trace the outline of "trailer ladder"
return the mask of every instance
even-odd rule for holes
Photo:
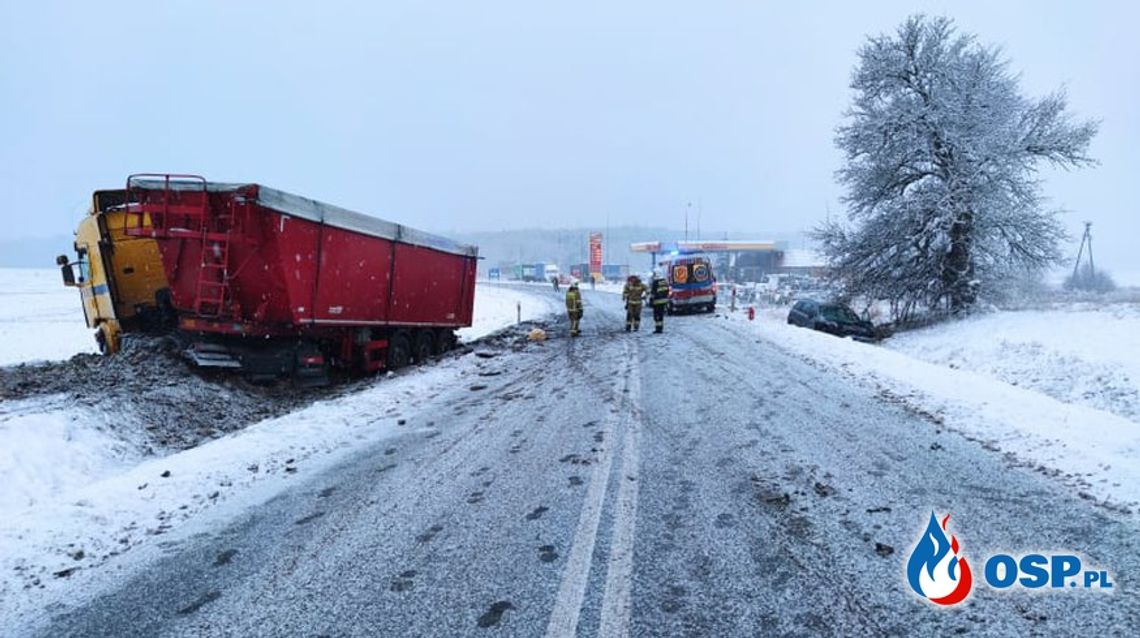
[[[202,238],[201,257],[194,302],[194,311],[196,315],[207,317],[217,317],[223,313],[229,296],[229,233],[210,233],[203,231]]]

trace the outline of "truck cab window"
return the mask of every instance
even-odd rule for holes
[[[86,248],[77,249],[78,260],[76,264],[78,267],[78,278],[77,283],[84,284],[90,280],[90,273],[88,257],[88,252]]]

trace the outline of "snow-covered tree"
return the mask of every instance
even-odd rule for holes
[[[1066,277],[1064,284],[1065,289],[1098,292],[1110,292],[1116,289],[1116,285],[1111,275],[1102,269],[1095,269],[1090,263],[1084,263],[1075,272]]]
[[[1062,90],[1038,99],[1024,97],[1001,52],[956,31],[950,19],[912,16],[893,34],[871,38],[858,52],[859,62],[851,81],[855,96],[835,139],[847,160],[836,176],[847,188],[848,221],[825,223],[814,232],[846,294],[891,301],[899,314],[916,308],[961,310],[973,304],[980,292],[1013,275],[1042,270],[1059,259],[1058,243],[1065,235],[1054,211],[1045,210],[1036,170],[1042,162],[1066,168],[1094,164],[1085,152],[1098,127],[1095,122],[1074,122],[1066,109],[1066,99]]]

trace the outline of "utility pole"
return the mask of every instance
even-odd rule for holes
[[[1086,224],[1085,236],[1087,239],[1090,270],[1090,276],[1095,278],[1095,266],[1093,256],[1091,230],[1092,221],[1088,221]]]
[[[697,241],[701,241],[701,219],[703,211],[703,202],[702,198],[698,198],[698,208],[697,227],[696,231],[697,237],[696,236]]]
[[[684,238],[687,242],[689,238],[689,211],[691,208],[691,202],[687,202],[686,205],[685,211]]]
[[[1095,277],[1095,269],[1092,248],[1091,227],[1092,221],[1085,221],[1085,228],[1074,267],[1073,276],[1073,282],[1079,281],[1079,268],[1086,243],[1088,247],[1088,259],[1090,270],[1090,280]]]
[[[606,230],[602,240],[602,261],[603,265],[609,263],[606,258],[608,257],[606,247],[610,240],[610,214],[607,210],[606,221]]]

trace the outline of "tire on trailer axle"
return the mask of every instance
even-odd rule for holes
[[[412,353],[412,359],[416,365],[420,365],[428,361],[433,355],[435,337],[432,330],[428,329],[417,331],[414,338]]]
[[[412,353],[412,345],[407,333],[402,331],[394,334],[390,337],[387,350],[387,369],[392,371],[401,369],[409,365],[411,361]]]

